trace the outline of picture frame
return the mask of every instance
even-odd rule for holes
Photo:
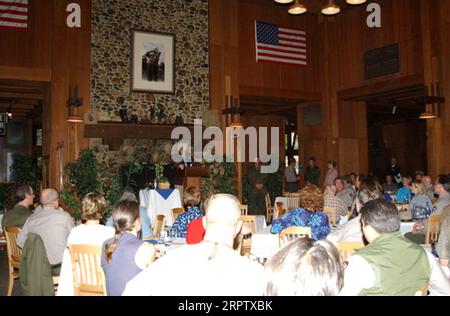
[[[176,70],[175,63],[176,39],[174,34],[156,32],[141,30],[132,30],[131,90],[133,92],[144,92],[166,94],[175,94],[175,76]]]

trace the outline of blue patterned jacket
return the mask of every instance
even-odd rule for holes
[[[291,226],[311,227],[312,231],[312,239],[317,240],[321,240],[326,238],[330,232],[330,228],[327,214],[323,212],[317,212],[313,213],[301,208],[297,208],[284,215],[282,218],[273,222],[271,232],[274,234],[280,233],[283,230]]]
[[[197,207],[191,207],[193,208],[188,208],[188,210],[178,216],[171,229],[172,232],[176,234],[176,237],[181,238],[186,238],[187,229],[190,222],[204,216],[200,209]]]

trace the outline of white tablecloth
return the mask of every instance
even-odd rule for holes
[[[416,222],[403,222],[401,223],[400,232],[404,235],[408,233],[411,233],[413,231],[413,227],[415,223]]]
[[[146,208],[148,214],[153,225],[156,219],[156,216],[160,214],[165,215],[166,223],[167,226],[173,226],[173,221],[171,211],[174,208],[178,208],[182,207],[180,192],[176,189],[173,190],[169,197],[165,199],[155,190],[150,190],[146,189],[140,191],[140,205]]]
[[[264,215],[257,215],[256,218],[257,233],[261,232],[267,227],[266,218]]]

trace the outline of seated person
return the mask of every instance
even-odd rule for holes
[[[340,225],[336,231],[328,235],[327,239],[335,244],[346,242],[364,243],[365,242],[361,228],[360,221],[360,212],[363,206],[369,201],[382,198],[381,194],[378,190],[372,191],[367,190],[369,189],[364,189],[358,192],[356,203],[356,209],[358,216],[354,218],[342,225]]]
[[[430,199],[426,193],[426,188],[424,184],[420,181],[415,181],[412,186],[412,192],[414,196],[409,205],[408,210],[412,213],[413,219],[417,219],[416,215],[417,216],[425,216],[425,213],[428,213],[428,217],[431,213],[432,207],[432,203]]]
[[[441,226],[439,238],[438,242],[436,246],[436,250],[439,256],[440,262],[441,267],[449,267],[450,243],[450,206],[447,207],[448,211],[443,213],[441,220]]]
[[[277,234],[290,226],[311,227],[312,231],[312,239],[319,240],[326,238],[330,232],[330,228],[327,215],[323,211],[323,195],[320,189],[315,186],[310,186],[309,190],[302,189],[300,193],[300,200],[303,208],[298,208],[291,211],[278,220],[273,221],[271,230],[272,234]]]
[[[425,176],[423,177],[422,178],[422,183],[425,185],[427,194],[429,198],[433,200],[435,198],[434,187],[432,180],[430,176]]]
[[[105,226],[100,224],[100,220],[103,218],[106,205],[106,200],[102,195],[95,193],[88,193],[82,201],[81,219],[85,223],[74,228],[73,228],[68,238],[68,245],[93,245],[101,247],[106,240],[114,237],[115,232],[114,228]],[[59,285],[57,295],[60,296],[73,296],[74,294],[72,264],[69,251],[67,249],[64,254]]]
[[[406,176],[402,178],[403,187],[398,190],[396,196],[397,203],[409,203],[409,202],[411,198],[411,189],[412,179],[410,176]]]
[[[173,225],[171,230],[174,235],[179,238],[186,238],[188,227],[190,222],[199,218],[203,217],[203,213],[199,208],[201,195],[200,190],[194,187],[190,187],[185,190],[184,195],[184,203],[187,210],[179,215]]]
[[[154,236],[153,235],[152,226],[149,216],[145,207],[139,206],[140,215],[141,227],[141,239],[143,239]],[[131,192],[125,191],[119,201],[120,202],[125,200],[132,201],[139,203],[135,195]],[[113,227],[114,227],[113,219],[112,216],[107,220],[106,226]]]
[[[59,195],[57,191],[53,189],[46,189],[41,192],[40,201],[41,207],[37,209],[26,221],[17,239],[17,245],[22,248],[24,245],[29,233],[35,233],[41,237],[45,246],[49,263],[52,265],[54,275],[59,275],[64,252],[67,247],[67,239],[74,225],[74,220],[69,214],[59,209]]]
[[[142,272],[127,284],[124,296],[251,296],[262,296],[264,287],[264,271],[262,266],[241,255],[232,248],[234,239],[240,231],[242,226],[240,206],[240,202],[236,197],[225,194],[217,194],[208,199],[205,206],[206,211],[205,220],[206,232],[204,241],[195,245],[187,245],[171,251]],[[178,269],[180,273],[173,273]],[[179,268],[182,264],[182,272]]]
[[[308,238],[299,238],[278,251],[266,264],[267,284],[265,290],[265,296],[337,296],[343,287],[344,267],[338,251],[334,245],[328,241],[319,241],[315,242]]]
[[[327,209],[331,209],[335,210],[334,215],[335,216],[334,221],[335,223],[339,224],[341,220],[341,217],[343,217],[347,216],[348,210],[348,209],[343,201],[339,198],[335,196],[336,193],[336,189],[334,185],[331,185],[326,187],[324,194],[324,208]]]
[[[450,205],[450,179],[446,176],[442,175],[437,178],[434,188],[435,193],[440,197],[433,207],[432,211],[431,216],[442,215],[445,208]],[[414,224],[412,233],[405,234],[405,237],[418,244],[425,244],[425,231],[428,223],[428,219],[423,221],[420,221]]]
[[[352,296],[356,295],[365,296],[413,296],[428,283],[431,295],[450,295],[450,284],[431,253],[427,253],[424,248],[411,242],[402,236],[399,230],[401,224],[398,210],[392,203],[379,199],[367,203],[361,211],[361,222],[364,235],[369,243],[367,247],[359,250],[349,258],[349,264],[345,271],[344,286],[340,295]]]
[[[19,201],[13,208],[7,211],[2,220],[2,228],[7,227],[15,227],[22,228],[27,219],[32,215],[32,213],[29,208],[33,205],[35,195],[31,186],[22,184],[24,185],[19,185],[16,191],[16,196]]]
[[[104,271],[108,296],[120,296],[125,288],[127,282],[130,280],[153,262],[155,258],[155,249],[153,245],[144,242],[138,239],[137,235],[141,229],[139,215],[139,204],[133,201],[125,200],[118,203],[113,209],[112,216],[115,228],[115,237],[106,241],[102,248],[102,267]]]
[[[187,244],[197,244],[203,241],[206,232],[205,228],[204,217],[202,217],[197,219],[190,222],[188,226],[186,237],[186,240]]]
[[[388,174],[386,177],[386,183],[384,184],[383,185],[384,192],[388,194],[394,194],[396,193],[398,189],[398,185],[394,182],[393,183],[393,179],[392,175]]]
[[[348,183],[341,178],[336,178],[334,182],[337,191],[336,196],[342,200],[345,204],[347,208],[350,208],[353,204],[354,200],[356,196],[356,193],[352,185]]]

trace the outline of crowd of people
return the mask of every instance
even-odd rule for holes
[[[92,245],[101,247],[101,266],[105,274],[107,293],[112,296],[128,295],[137,296],[145,295],[242,296],[304,295],[321,296],[344,295],[415,295],[418,290],[425,286],[431,295],[450,295],[450,281],[441,268],[449,265],[450,177],[443,175],[438,177],[430,190],[431,179],[423,174],[416,175],[413,182],[410,177],[402,177],[400,184],[398,169],[393,165],[382,186],[376,177],[353,174],[339,177],[334,160],[329,162],[324,187],[319,187],[320,171],[312,158],[305,177],[307,184],[300,192],[301,207],[293,209],[271,223],[271,233],[276,234],[291,226],[311,226],[312,238],[299,238],[283,247],[263,265],[250,259],[234,249],[237,236],[248,233],[241,220],[241,202],[233,195],[217,194],[202,203],[200,190],[192,187],[186,189],[183,195],[186,211],[178,216],[170,230],[171,235],[186,239],[188,244],[159,257],[156,247],[147,240],[153,235],[151,220],[132,192],[125,192],[120,201],[114,206],[110,217],[105,219],[106,199],[98,193],[89,193],[82,199],[81,208],[82,224],[75,225],[74,219],[60,207],[58,191],[51,189],[42,190],[38,206],[32,213],[30,209],[36,199],[31,186],[21,185],[17,190],[18,204],[6,213],[2,222],[3,227],[12,226],[21,228],[17,241],[18,247],[25,248],[30,235],[38,235],[43,241],[52,275],[61,275],[57,295],[74,295],[72,269],[68,245]],[[429,215],[441,215],[442,221],[440,238],[435,248],[440,260],[422,247],[427,219]],[[400,232],[401,219],[399,211],[393,202],[407,203],[411,214],[424,217],[414,225],[413,232],[404,236]],[[336,246],[343,242],[365,243],[366,247],[359,250],[344,264]],[[326,213],[327,208],[335,210],[333,214]]]

